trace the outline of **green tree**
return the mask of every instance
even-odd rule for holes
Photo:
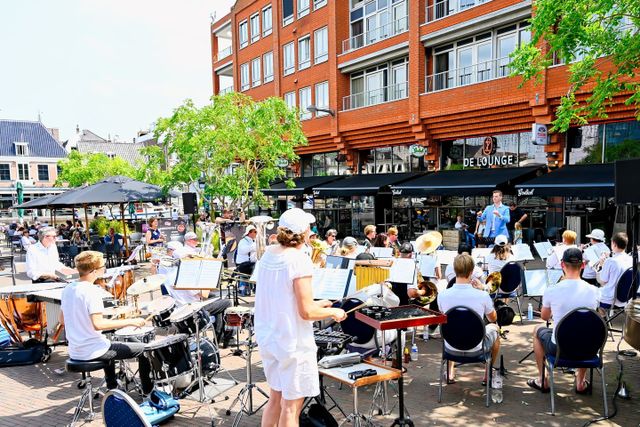
[[[512,54],[512,73],[522,75],[525,82],[534,78],[539,82],[544,69],[554,64],[554,58],[569,65],[569,89],[557,109],[553,131],[566,131],[571,124],[583,125],[593,118],[607,118],[606,110],[616,96],[624,95],[626,104],[636,106],[636,115],[640,120],[640,111],[637,107],[640,102],[640,84],[633,80],[640,66],[640,1],[633,0],[536,0],[531,25],[532,38],[530,43],[523,45]],[[586,99],[582,99],[578,94],[590,92]]]
[[[120,157],[110,158],[105,153],[81,153],[77,151],[71,151],[68,157],[59,161],[60,170],[55,185],[67,184],[71,187],[78,187],[87,184],[93,184],[107,177],[118,175],[134,177],[136,173],[134,167]]]
[[[176,109],[171,117],[158,119],[155,135],[161,143],[159,147],[148,147],[144,152],[148,159],[140,172],[141,176],[168,189],[200,182],[204,184],[203,189],[197,188],[201,201],[206,196],[232,208],[245,208],[252,202],[261,203],[265,198],[260,190],[268,187],[269,183],[285,176],[285,170],[277,165],[280,158],[292,162],[298,159],[294,149],[306,143],[297,112],[289,108],[281,98],[269,98],[257,103],[244,94],[230,93],[221,96],[213,96],[211,104],[198,109],[190,99]]]

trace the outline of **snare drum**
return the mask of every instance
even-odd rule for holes
[[[155,331],[153,327],[149,326],[138,327],[128,326],[115,331],[113,338],[114,341],[123,342],[130,342],[143,343],[147,344],[155,339]]]
[[[202,303],[190,303],[178,308],[171,313],[170,317],[170,321],[176,328],[179,333],[192,335],[199,331],[201,332],[209,326],[210,322],[210,317],[208,312],[202,308]]]
[[[218,371],[220,367],[220,356],[218,348],[211,340],[205,338],[200,340],[200,354],[202,362],[202,370],[204,375],[212,374]],[[194,360],[196,360],[197,354],[197,343],[195,339],[190,339],[190,351],[193,356]]]
[[[245,307],[230,307],[225,310],[224,318],[226,326],[231,327],[236,327],[245,328],[253,324],[254,310],[253,308]]]
[[[150,315],[153,315],[152,320],[153,325],[160,328],[168,328],[171,324],[170,317],[176,306],[175,300],[171,297],[165,295],[158,299],[154,300],[147,305],[147,310]]]
[[[194,368],[190,353],[187,336],[183,334],[177,334],[156,339],[145,345],[145,355],[149,359],[151,367],[151,372],[155,381],[162,383],[170,382],[177,377],[190,371]]]

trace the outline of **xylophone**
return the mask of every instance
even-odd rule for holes
[[[446,315],[439,312],[422,307],[413,305],[407,305],[405,306],[393,307],[373,306],[365,307],[356,312],[356,318],[366,324],[380,330],[399,329],[425,325],[446,323]]]
[[[318,359],[320,359],[326,355],[336,354],[342,351],[348,343],[349,344],[356,339],[352,336],[339,331],[315,329],[314,327],[314,336],[315,342],[318,348]]]

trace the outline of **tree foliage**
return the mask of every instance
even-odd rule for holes
[[[265,199],[260,190],[268,187],[271,182],[285,176],[285,170],[277,164],[282,158],[292,162],[298,159],[294,149],[306,143],[297,112],[287,107],[283,100],[275,97],[256,102],[246,95],[231,92],[220,96],[213,96],[211,104],[198,108],[190,99],[175,109],[172,116],[158,120],[155,135],[161,142],[160,146],[146,148],[144,153],[149,157],[142,171],[143,177],[167,189],[178,186],[185,186],[199,182],[204,184],[204,189],[196,188],[200,196],[215,199],[231,207],[246,207],[252,202],[260,202]]]
[[[591,118],[607,118],[606,110],[616,95],[624,94],[626,105],[636,105],[636,115],[640,120],[640,86],[637,81],[632,81],[640,66],[640,1],[633,0],[536,0],[531,25],[532,38],[530,43],[523,45],[512,54],[512,73],[522,75],[525,81],[532,79],[539,80],[544,70],[554,63],[554,58],[570,65],[569,90],[557,110],[553,131],[565,131],[572,124],[585,125]],[[579,102],[577,95],[585,91],[591,92],[585,102]]]
[[[77,187],[87,184],[93,184],[107,177],[112,176],[119,175],[131,177],[135,177],[136,171],[134,167],[120,157],[110,158],[105,153],[81,153],[75,150],[70,152],[68,157],[59,161],[60,171],[55,184],[58,185],[68,184],[69,187]]]

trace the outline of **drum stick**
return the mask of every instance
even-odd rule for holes
[[[367,303],[363,303],[345,312],[346,316],[347,315],[366,306],[367,306]]]

